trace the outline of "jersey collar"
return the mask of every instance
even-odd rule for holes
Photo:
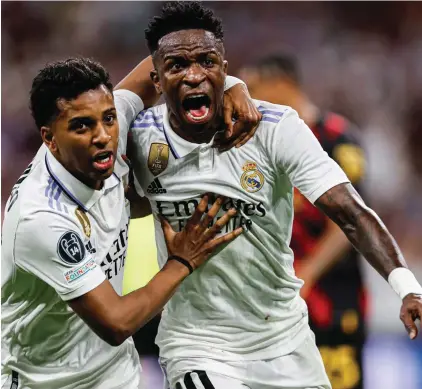
[[[46,168],[51,177],[69,198],[85,211],[87,211],[109,190],[120,184],[120,179],[115,173],[104,181],[104,184],[101,190],[96,190],[87,186],[76,178],[68,171],[61,164],[46,147],[45,162]]]
[[[183,158],[197,149],[201,148],[205,146],[212,146],[214,141],[215,135],[208,144],[204,143],[200,144],[190,142],[180,137],[172,128],[169,121],[169,116],[167,107],[166,105],[163,116],[164,129],[164,133],[166,140],[173,155],[175,159]]]

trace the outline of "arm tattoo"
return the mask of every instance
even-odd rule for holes
[[[398,267],[406,267],[406,263],[396,242],[378,216],[375,212],[365,205],[362,199],[351,184],[340,184],[329,190],[318,199],[314,204],[321,210],[340,227],[353,245],[380,274],[386,279],[391,271]]]

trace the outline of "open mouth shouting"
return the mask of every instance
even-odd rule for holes
[[[185,112],[185,116],[190,123],[197,124],[202,124],[207,122],[211,117],[211,100],[208,95],[204,94],[193,94],[184,98],[182,105]]]
[[[113,167],[113,162],[114,158],[113,153],[112,151],[103,151],[95,154],[93,160],[93,164],[96,170],[103,171],[101,172],[107,171],[111,168]]]

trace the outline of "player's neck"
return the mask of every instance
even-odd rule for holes
[[[203,126],[193,125],[191,126],[184,123],[180,123],[174,115],[170,111],[169,116],[169,120],[172,130],[183,139],[189,142],[194,143],[209,143],[212,139],[216,132],[220,131],[224,122],[222,117],[219,114],[214,121],[207,123]]]

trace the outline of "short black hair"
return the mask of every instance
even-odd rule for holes
[[[194,1],[175,1],[166,3],[163,7],[160,15],[153,18],[145,31],[145,37],[151,54],[155,52],[158,48],[158,41],[164,36],[172,32],[189,29],[201,29],[212,32],[216,39],[223,42],[224,38],[223,28],[221,19],[215,16],[212,10],[204,7],[200,2]]]
[[[280,53],[267,56],[258,61],[256,65],[252,67],[260,72],[265,73],[271,76],[274,75],[280,75],[284,76],[288,78],[295,83],[300,85],[301,79],[299,66],[297,58],[293,55],[285,53]]]
[[[49,63],[35,76],[30,93],[30,109],[38,129],[49,124],[56,118],[59,113],[59,109],[57,105],[57,99],[71,100],[76,98],[81,94],[87,91],[96,89],[102,85],[107,87],[112,93],[113,87],[111,83],[109,74],[101,64],[93,60],[86,58],[70,58]]]

